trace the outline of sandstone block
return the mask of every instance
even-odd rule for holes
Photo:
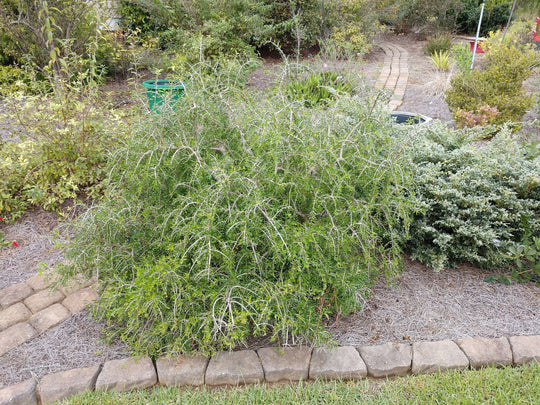
[[[58,276],[54,273],[45,273],[41,274],[37,274],[32,277],[24,282],[35,291],[40,291],[45,289],[51,286],[56,280]]]
[[[411,370],[412,356],[412,349],[410,344],[386,343],[386,344],[371,346],[363,346],[358,348],[361,356],[366,363],[368,374],[373,377],[401,376],[406,374]]]
[[[29,323],[18,323],[6,329],[0,333],[0,357],[17,346],[31,339],[37,335],[36,331],[32,327]]]
[[[26,306],[23,303],[19,302],[5,309],[0,311],[0,331],[18,323],[26,321],[32,314]]]
[[[309,379],[359,379],[367,376],[367,370],[364,362],[355,348],[350,346],[345,346],[332,349],[317,348],[313,349],[309,371]]]
[[[413,351],[412,370],[413,374],[434,372],[446,369],[463,369],[469,367],[469,361],[461,349],[453,342],[448,340],[433,342],[417,342],[413,343]]]
[[[99,296],[96,292],[92,287],[88,287],[79,290],[67,296],[62,303],[65,307],[69,309],[72,314],[82,311],[89,303],[95,301],[99,299]]]
[[[75,292],[94,284],[96,280],[93,278],[88,278],[81,274],[77,274],[77,275],[66,283],[66,285],[59,285],[58,288],[63,294],[67,296]]]
[[[463,352],[465,353],[469,360],[471,367],[477,368],[487,366],[493,366],[512,365],[512,353],[510,345],[506,337],[493,339],[485,338],[471,338],[456,339],[456,342]]]
[[[269,347],[256,350],[261,360],[266,382],[276,382],[284,380],[288,381],[307,380],[309,376],[309,367],[312,349],[309,347],[280,347],[276,348]]]
[[[49,404],[72,396],[83,392],[87,390],[93,390],[95,385],[96,380],[100,370],[99,364],[98,366],[74,369],[47,375],[42,378],[38,385],[37,392],[42,404]]]
[[[264,373],[259,359],[254,350],[245,350],[235,352],[221,352],[212,357],[209,362],[206,372],[205,381],[207,385],[234,385],[256,383],[264,381]]]
[[[156,362],[156,367],[158,376],[158,380],[161,385],[170,386],[182,386],[187,385],[198,386],[204,384],[205,374],[209,360],[207,357],[199,356],[181,356],[173,358],[159,358]]]
[[[71,316],[71,313],[64,307],[58,303],[46,308],[35,314],[30,318],[28,322],[35,328],[38,333],[41,333],[59,324]]]
[[[148,357],[134,357],[130,358],[109,361],[104,364],[103,368],[96,381],[96,390],[110,390],[119,392],[152,387],[157,383],[157,375],[152,360]]]
[[[519,365],[527,363],[534,361],[540,362],[540,335],[535,335],[531,336],[515,336],[508,338],[512,349],[513,355],[513,360],[514,364]]]
[[[59,291],[53,291],[46,289],[31,295],[24,300],[24,304],[34,313],[41,311],[41,310],[61,301],[65,297],[64,294]]]
[[[37,405],[36,387],[36,383],[33,379],[29,379],[18,384],[7,387],[0,390],[0,405]]]
[[[0,308],[6,308],[20,301],[22,301],[33,293],[33,289],[24,283],[18,283],[20,284],[15,284],[0,291]]]

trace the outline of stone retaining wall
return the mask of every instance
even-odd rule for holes
[[[70,370],[47,375],[39,381],[31,379],[0,390],[0,405],[19,405],[48,404],[88,390],[103,390],[126,391],[157,386],[214,386],[317,379],[343,379],[354,380],[368,377],[385,377],[434,372],[453,368],[460,369],[490,366],[520,365],[534,361],[540,362],[540,335],[493,338],[468,338],[433,342],[387,343],[382,345],[357,347],[345,346],[329,349],[304,347],[266,348],[233,352],[221,352],[211,358],[200,356],[182,356],[174,358],[160,358],[155,363],[148,357],[130,358],[110,361],[98,366]]]

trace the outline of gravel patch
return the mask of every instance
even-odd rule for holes
[[[0,224],[0,228],[4,233],[4,239],[9,242],[16,241],[19,247],[14,246],[10,243],[5,246],[0,247],[0,290],[13,284],[24,282],[38,272],[41,263],[47,266],[51,266],[62,260],[62,250],[54,246],[56,241],[60,243],[64,240],[52,230],[58,225],[58,217],[56,213],[40,209],[26,213],[14,224]]]

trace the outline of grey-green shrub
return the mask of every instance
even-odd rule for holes
[[[329,108],[305,108],[302,102],[290,102],[281,90],[261,100],[245,90],[193,77],[175,113],[147,116],[128,144],[111,159],[109,187],[105,200],[82,217],[75,227],[79,232],[69,255],[74,265],[63,271],[97,273],[102,291],[97,314],[115,324],[110,335],[122,337],[137,352],[157,355],[198,350],[204,353],[235,347],[253,335],[267,335],[278,341],[319,343],[330,338],[323,328],[331,314],[346,314],[359,308],[377,273],[398,271],[401,261],[402,224],[407,223],[411,206],[404,197],[409,178],[401,145],[391,136],[391,121],[370,98],[342,98]]]
[[[474,140],[481,135],[479,131],[467,130],[452,131],[438,125],[414,139],[411,155],[415,168],[415,203],[421,210],[412,222],[408,247],[412,257],[439,269],[445,266],[468,262],[486,267],[504,266],[510,264],[510,252],[522,243],[526,232],[530,238],[540,236],[540,159],[537,155],[530,155],[524,146],[510,137],[509,130],[504,129],[488,143],[479,145]]]

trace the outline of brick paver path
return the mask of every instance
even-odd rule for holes
[[[402,104],[408,80],[409,73],[408,66],[408,51],[400,46],[386,42],[384,42],[379,46],[385,51],[385,56],[384,65],[377,81],[377,87],[386,89],[392,92],[390,103],[389,103],[392,110],[396,109]]]

